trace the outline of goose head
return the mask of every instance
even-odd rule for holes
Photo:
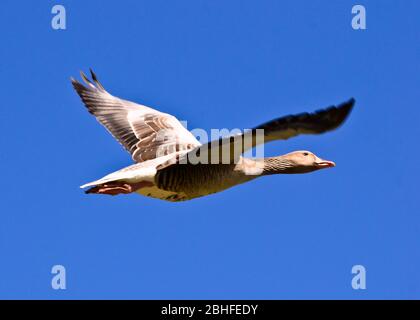
[[[335,163],[332,161],[322,159],[309,151],[304,150],[300,151],[295,151],[281,156],[269,158],[265,158],[264,171],[269,174],[272,173],[306,173],[322,169],[328,168],[335,167]]]
[[[335,163],[332,161],[322,159],[317,156],[312,152],[303,150],[304,151],[296,151],[285,155],[284,157],[294,165],[295,167],[308,169],[309,171],[313,171],[326,168],[335,167]]]

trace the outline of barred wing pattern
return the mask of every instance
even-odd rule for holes
[[[179,151],[190,150],[201,145],[196,139],[174,116],[160,112],[151,108],[115,97],[107,92],[97,78],[94,72],[90,69],[93,82],[87,78],[85,74],[81,71],[81,76],[87,86],[83,85],[74,79],[71,79],[74,88],[77,92],[90,113],[94,115],[99,122],[106,127],[109,132],[118,140],[131,155],[134,162],[142,162]]]

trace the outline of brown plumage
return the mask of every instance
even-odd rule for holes
[[[170,201],[183,201],[217,192],[265,175],[306,173],[335,166],[334,162],[321,159],[309,151],[297,151],[281,156],[257,159],[243,158],[242,153],[260,144],[276,140],[285,140],[300,134],[319,134],[336,129],[344,122],[354,106],[354,99],[337,106],[333,106],[311,113],[305,113],[278,118],[256,127],[247,132],[201,145],[189,131],[185,129],[175,117],[138,104],[115,97],[108,93],[100,83],[95,74],[91,70],[92,82],[82,72],[81,75],[87,87],[72,78],[72,84],[90,113],[118,140],[131,155],[136,164],[110,174],[99,180],[81,186],[90,187],[85,193],[117,195],[135,192],[144,195]]]

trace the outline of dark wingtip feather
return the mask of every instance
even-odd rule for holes
[[[356,101],[353,97],[351,98],[347,101],[339,105],[337,108],[342,109],[349,111],[351,111],[355,104]]]
[[[71,77],[70,76],[70,80],[73,86],[73,87],[78,84],[80,84],[75,78]]]
[[[71,82],[73,87],[80,96],[83,91],[87,90],[88,89],[79,82],[72,77],[71,78]]]
[[[356,100],[352,97],[352,98],[348,100],[348,101],[341,104],[336,107],[338,112],[337,113],[336,121],[337,123],[337,127],[341,125],[347,118],[351,112],[355,104]]]
[[[87,87],[85,86],[81,83],[73,78],[71,78],[71,82],[73,87],[90,113],[94,115],[95,106],[87,102],[87,97],[91,96],[96,93],[95,92],[96,88],[91,83],[87,82],[89,86]]]
[[[96,75],[92,69],[93,68],[89,68],[91,75],[92,78],[96,85],[101,89],[105,91],[105,89],[99,81]]]
[[[89,70],[91,74],[92,79],[95,81],[97,81],[97,79],[96,75],[92,69],[93,68],[89,68]]]
[[[96,88],[95,85],[91,82],[83,71],[80,71],[80,75],[83,80],[88,86],[92,88]]]

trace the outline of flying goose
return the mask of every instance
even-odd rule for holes
[[[260,125],[245,133],[202,144],[173,116],[114,96],[107,92],[91,69],[91,80],[81,71],[81,76],[86,86],[71,77],[72,84],[90,113],[114,136],[130,154],[135,164],[112,173],[100,179],[81,186],[81,188],[89,187],[86,193],[115,195],[120,194],[138,193],[143,195],[173,202],[187,200],[215,193],[262,176],[274,174],[289,174],[306,173],[335,166],[334,162],[321,159],[310,151],[297,151],[274,157],[250,159],[242,156],[245,151],[260,144],[275,140],[285,140],[300,134],[320,134],[334,129],[340,126],[350,113],[355,102],[353,98],[344,103],[311,113],[303,113],[279,118]],[[210,159],[213,153],[220,160],[226,160],[226,152],[228,161],[192,161],[193,158]],[[244,139],[247,134],[250,138],[247,144],[243,143]],[[221,159],[218,155],[223,149],[225,158]],[[258,139],[258,132],[263,133],[263,139]]]

